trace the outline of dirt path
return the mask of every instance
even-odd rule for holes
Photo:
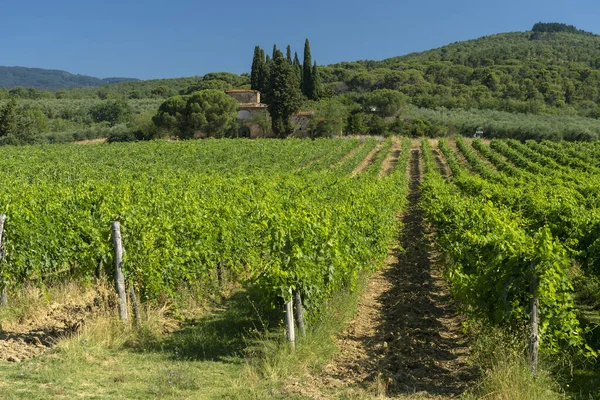
[[[392,146],[386,157],[383,162],[379,175],[379,177],[383,177],[388,175],[398,163],[398,159],[400,154],[401,148],[401,141],[399,137],[393,136],[392,139]]]
[[[362,143],[361,143],[345,155],[336,163],[331,165],[330,168],[332,169],[337,167],[345,163],[348,159],[352,157],[366,144]]]
[[[478,150],[472,145],[472,139],[466,139],[465,142],[468,146],[470,146],[473,152],[478,156],[480,160],[484,163],[490,168],[497,171],[497,167],[486,157]],[[483,144],[489,147],[489,139],[487,142],[483,140],[482,141]]]
[[[454,152],[455,156],[461,165],[465,168],[470,172],[472,172],[472,168],[470,164],[459,149],[458,148],[455,140],[449,139],[448,138],[447,142],[451,150]]]
[[[434,157],[435,157],[438,170],[443,177],[447,179],[452,175],[452,172],[446,161],[445,157],[439,149],[437,140],[430,141]]]
[[[318,379],[322,387],[328,391],[342,392],[351,397],[354,390],[365,390],[373,394],[393,397],[416,393],[421,398],[443,399],[455,397],[464,392],[475,377],[475,370],[468,362],[469,350],[468,341],[460,332],[463,320],[457,313],[446,286],[436,265],[435,253],[431,250],[430,235],[425,224],[423,213],[419,206],[422,163],[418,144],[411,147],[409,207],[402,217],[403,226],[399,244],[405,250],[393,249],[388,260],[388,266],[376,273],[368,283],[355,318],[339,340],[340,353],[324,370]]]
[[[353,177],[364,171],[368,166],[372,164],[377,154],[380,150],[382,146],[379,142],[365,157],[361,162],[352,172],[350,176]]]

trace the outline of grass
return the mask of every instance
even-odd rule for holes
[[[281,311],[267,313],[257,310],[257,303],[252,293],[233,289],[222,302],[217,295],[211,307],[189,299],[190,310],[178,322],[173,320],[167,307],[145,307],[142,327],[133,328],[120,322],[111,308],[101,309],[73,336],[65,339],[45,355],[19,363],[0,362],[0,399],[88,398],[93,399],[113,398],[208,399],[296,399],[314,398],[363,399],[386,398],[386,382],[378,379],[362,387],[324,387],[314,379],[338,351],[335,338],[352,318],[363,288],[353,293],[341,293],[329,302],[322,311],[321,318],[310,326],[305,337],[299,337],[295,351],[291,352],[284,339]],[[543,363],[537,376],[533,376],[523,355],[521,335],[470,324],[470,334],[474,337],[473,362],[482,367],[481,379],[462,399],[599,399],[600,375],[596,365],[581,365],[573,368],[572,378],[561,380],[563,391],[550,371],[556,371],[556,365]],[[24,318],[34,318],[57,301],[76,303],[88,299],[90,287],[71,283],[44,291],[31,288],[7,310],[0,311],[6,326],[16,324]],[[405,399],[420,399],[420,394],[401,396]],[[590,320],[600,319],[599,314],[590,314]]]
[[[552,365],[548,360],[542,360],[537,370],[537,375],[533,374],[524,353],[525,336],[521,333],[509,332],[500,329],[474,323],[470,328],[470,335],[474,337],[474,342],[472,347],[473,361],[482,368],[481,378],[469,393],[463,395],[463,399],[518,400],[550,400],[567,398],[551,373]]]
[[[237,290],[219,304],[202,308],[195,314],[188,312],[185,318],[175,326],[167,308],[145,308],[142,327],[136,328],[126,326],[115,317],[113,310],[99,310],[74,336],[61,340],[57,346],[42,356],[19,363],[0,362],[0,399],[103,398],[251,399],[255,398],[283,399],[304,398],[290,389],[290,382],[301,382],[325,364],[337,350],[334,338],[351,318],[359,294],[342,293],[325,308],[319,321],[309,329],[306,336],[298,338],[296,350],[291,353],[284,339],[281,311],[266,313],[259,310],[251,292]],[[89,287],[71,284],[52,289],[44,294],[33,289],[14,301],[11,308],[4,310],[0,316],[7,326],[17,324],[24,319],[33,318],[57,301],[74,302],[76,297],[85,297]]]
[[[254,327],[254,316],[247,307],[248,300],[240,292],[228,300],[227,308],[204,314],[197,318],[186,320],[180,328],[167,335],[160,331],[164,326],[164,309],[146,309],[143,326],[137,329],[126,326],[112,315],[100,314],[86,324],[75,336],[61,341],[49,354],[17,364],[4,362],[0,363],[0,399],[26,398],[30,399],[55,398],[232,398],[263,398],[267,396],[269,388],[265,382],[249,380],[247,360],[244,355],[246,344],[251,338]]]

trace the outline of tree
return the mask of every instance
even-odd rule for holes
[[[286,52],[286,59],[291,65],[293,62],[291,56],[291,49],[290,45],[287,45]]]
[[[284,137],[294,132],[294,128],[290,122],[290,118],[300,107],[302,99],[296,74],[292,66],[278,49],[275,53],[269,69],[269,77],[268,88],[266,94],[266,100],[272,120],[272,131],[279,137]]]
[[[312,61],[309,41],[310,40],[306,39],[304,49],[303,71],[302,78],[302,94],[310,98],[310,94],[312,93],[312,87],[313,83],[312,76]]]
[[[187,120],[189,127],[194,133],[199,131],[205,133],[210,137],[223,137],[228,130],[234,127],[237,120],[238,102],[220,90],[204,90],[191,94],[187,101]]]
[[[301,83],[302,79],[302,65],[299,60],[297,52],[295,52],[293,61],[293,65],[295,69],[297,75],[298,81],[299,82]]]
[[[157,114],[152,119],[155,125],[160,129],[184,138],[185,137],[190,136],[187,131],[186,110],[188,96],[175,96],[165,100],[159,107]]]
[[[94,106],[90,110],[90,115],[94,122],[107,122],[111,127],[121,123],[128,123],[132,113],[131,108],[126,100],[120,99],[116,100],[108,100]]]
[[[161,85],[151,90],[151,95],[154,96],[158,97],[167,98],[176,95],[177,93],[175,90],[167,86],[163,85]]]
[[[201,132],[211,137],[223,137],[227,131],[233,128],[237,120],[238,102],[220,90],[209,89],[196,92],[188,96],[176,96],[168,99],[160,106],[156,115],[152,120],[157,127],[185,139],[193,138],[197,132]]]
[[[265,61],[265,53],[262,48],[260,51],[260,59],[264,61],[259,64],[258,73],[258,83],[257,90],[264,93],[266,90],[268,79],[268,70],[270,62],[268,55]]]
[[[309,99],[317,101],[322,97],[323,91],[322,84],[319,72],[316,61],[315,60],[311,75],[312,83],[310,88]]]
[[[316,111],[311,120],[311,130],[313,134],[313,137],[330,137],[340,135],[342,134],[348,115],[348,108],[340,99],[328,99],[318,103]]]
[[[406,95],[397,91],[386,89],[380,89],[374,91],[367,96],[365,105],[368,111],[373,111],[384,117],[392,116],[398,113],[406,103]]]
[[[4,107],[0,111],[0,144],[30,144],[35,142],[36,134],[39,133],[36,129],[37,127],[34,114],[31,116],[26,114],[22,108],[18,105],[17,100],[13,98],[6,103]]]
[[[346,132],[350,134],[362,134],[366,133],[368,127],[364,124],[364,114],[360,112],[356,112],[349,115],[347,122],[346,128]]]
[[[190,86],[186,89],[183,94],[188,95],[198,91],[210,89],[220,90],[223,91],[227,90],[232,89],[232,85],[226,81],[215,79],[216,80],[201,81]]]
[[[264,68],[264,54],[259,46],[255,46],[254,54],[251,69],[251,89],[256,90],[260,90],[261,86],[261,73]]]

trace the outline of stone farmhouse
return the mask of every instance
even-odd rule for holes
[[[257,121],[262,115],[268,119],[269,117],[266,104],[260,102],[261,98],[261,94],[259,91],[247,89],[231,89],[224,92],[239,102],[238,114],[238,118],[241,122],[242,126],[239,133],[240,137],[257,138],[270,137],[274,137],[271,131],[265,133]],[[314,111],[301,111],[292,116],[292,122],[296,127],[293,137],[305,137],[310,135],[309,123]]]

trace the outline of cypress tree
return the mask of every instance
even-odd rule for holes
[[[310,90],[311,90],[309,98],[312,100],[318,100],[321,98],[323,90],[322,89],[322,84],[321,80],[316,61],[315,61],[313,66],[312,73],[312,84]]]
[[[267,76],[268,68],[265,61],[265,53],[263,49],[260,49],[259,59],[261,60],[260,63],[258,73],[258,83],[257,88],[260,92],[264,92],[265,89],[267,84]]]
[[[286,58],[289,63],[292,64],[291,52],[291,48],[290,45],[287,45],[286,52]]]
[[[281,51],[276,51],[273,59],[270,63],[269,72],[269,82],[266,94],[266,100],[271,118],[273,131],[278,137],[282,138],[294,132],[294,127],[290,122],[290,118],[299,108],[301,104],[302,98],[299,88],[299,83],[294,68],[286,59]]]
[[[256,90],[261,90],[261,75],[264,69],[264,52],[259,46],[255,46],[254,54],[252,62],[250,84],[251,82],[251,89]]]
[[[310,97],[311,90],[312,84],[312,62],[310,50],[310,45],[308,39],[305,40],[304,53],[303,67],[302,80],[302,92],[305,96]]]
[[[277,53],[279,52],[281,52],[277,49],[276,44],[274,44],[272,54],[272,59],[275,59]]]
[[[295,52],[294,55],[293,65],[297,75],[299,83],[300,83],[300,88],[301,90],[302,74],[302,65],[299,60],[297,52]]]

